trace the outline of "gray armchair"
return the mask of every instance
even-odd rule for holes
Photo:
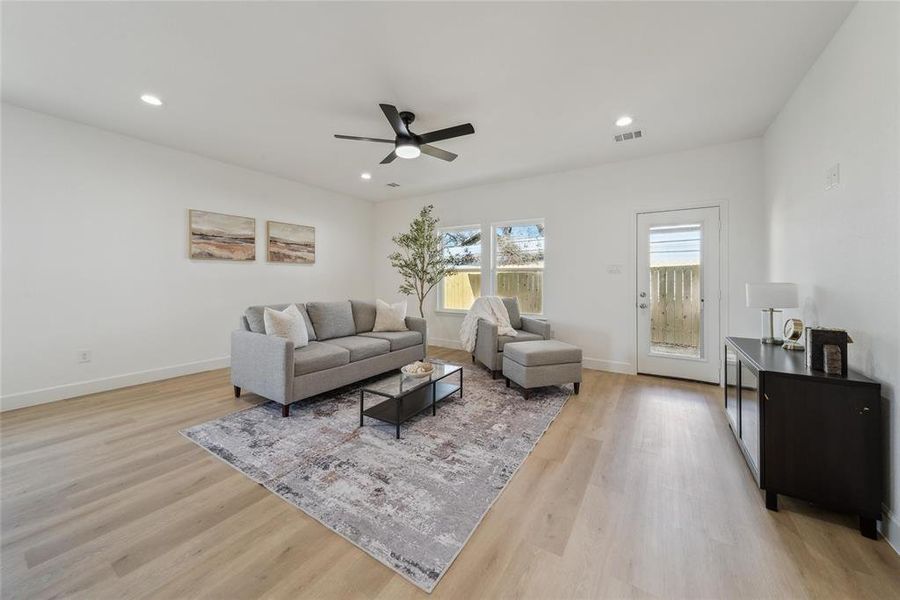
[[[497,325],[480,318],[478,323],[475,348],[472,355],[472,361],[481,363],[492,372],[492,377],[496,378],[502,369],[503,355],[503,348],[508,343],[552,339],[552,334],[549,322],[533,317],[521,317],[517,298],[502,298],[507,309],[512,327],[518,332],[516,336],[499,335]]]

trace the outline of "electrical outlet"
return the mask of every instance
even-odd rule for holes
[[[87,363],[91,362],[91,350],[78,350],[77,353],[77,363]]]

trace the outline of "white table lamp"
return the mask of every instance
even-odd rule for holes
[[[764,343],[781,344],[780,334],[782,327],[781,323],[782,319],[782,308],[795,308],[799,306],[797,285],[792,283],[746,283],[746,303],[747,307],[762,309],[761,317],[762,327],[761,341]],[[778,323],[776,328],[776,319]]]

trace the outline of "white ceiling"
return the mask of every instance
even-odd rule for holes
[[[370,200],[414,195],[478,183],[578,167],[761,135],[852,8],[852,3],[810,2],[700,3],[311,3],[201,2],[159,3],[2,3],[2,98],[12,103]],[[418,115],[412,130],[421,132],[472,121],[477,134],[436,144],[461,156],[451,164],[428,157],[378,165],[391,146],[333,139],[332,134],[392,137],[378,102],[392,103]],[[631,113],[646,135],[641,141],[613,144],[614,118]],[[137,100],[146,91],[163,97],[166,108],[154,109]],[[374,174],[370,182],[359,179],[363,170]]]

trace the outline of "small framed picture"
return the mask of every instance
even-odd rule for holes
[[[189,255],[191,259],[239,261],[256,261],[255,219],[251,218],[190,209],[189,214]]]
[[[267,221],[267,258],[269,262],[304,264],[315,264],[315,227],[271,221]]]

